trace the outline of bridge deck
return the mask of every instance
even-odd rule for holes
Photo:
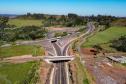
[[[46,56],[42,58],[47,62],[51,62],[62,61],[70,61],[74,59],[74,56]]]

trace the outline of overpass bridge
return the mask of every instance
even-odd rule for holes
[[[74,56],[46,56],[42,58],[44,59],[43,60],[47,62],[47,63],[56,62],[66,61],[70,61],[74,60]]]

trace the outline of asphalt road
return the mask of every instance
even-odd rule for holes
[[[64,62],[58,62],[54,64],[54,70],[55,68],[53,78],[53,84],[67,84],[67,80],[66,77],[67,79],[66,75],[65,64]],[[66,56],[67,54],[66,55],[67,49],[69,46],[71,42],[70,42],[66,45],[65,46],[63,49],[63,52],[61,49],[56,43],[53,43],[53,45],[56,51],[58,57],[59,56]],[[81,37],[86,35],[90,33],[94,30],[94,26],[90,23],[87,24],[88,31],[84,34],[79,37]]]
[[[55,69],[54,74],[54,75],[53,78],[54,76],[53,80],[53,84],[67,84],[66,77],[65,64],[64,62],[58,62],[54,64]],[[54,48],[55,47],[57,54],[57,56],[63,56],[63,54],[59,46],[55,43],[53,43]]]

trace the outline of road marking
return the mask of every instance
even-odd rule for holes
[[[65,68],[66,66],[65,70],[66,68],[66,77],[67,75],[66,80],[67,80],[67,84],[69,84],[69,74],[68,67],[68,63],[65,63]]]
[[[52,43],[53,50],[54,48],[55,55],[57,55],[56,49],[54,47]]]
[[[92,27],[89,27],[90,25],[89,23],[88,25],[89,28],[87,32],[83,34],[78,37],[74,38],[68,42],[67,43],[67,44],[61,48],[56,42],[57,45],[60,49],[62,51],[62,48],[64,49],[66,45],[66,51],[65,54],[68,55],[68,49],[70,45],[68,44],[75,40],[84,36],[90,33],[91,31],[92,33]],[[59,75],[60,78],[55,78],[57,79],[61,79],[57,81],[56,82],[60,81],[58,82],[60,82],[60,84],[62,83],[62,79],[61,81],[62,77],[60,76],[62,76],[61,72],[62,74],[61,70],[62,72],[61,68],[62,70],[61,66],[62,67],[59,62],[59,72],[60,70]],[[66,67],[65,69],[67,69],[65,71],[67,75],[67,84],[69,84],[69,78],[68,67],[65,63]],[[56,48],[55,49],[53,45],[53,47],[55,51],[56,56],[57,55]],[[64,54],[62,52],[60,54]],[[54,68],[56,69],[55,66]],[[53,80],[52,78],[51,80]],[[94,26],[93,27],[94,29]],[[54,73],[53,74],[54,76]],[[57,75],[57,77],[58,77],[58,76]]]
[[[50,84],[53,84],[53,80],[54,72],[54,68],[53,68],[51,73],[50,80]]]
[[[61,75],[62,77],[61,71],[61,67],[62,67],[61,63],[59,63],[60,75],[60,84],[62,84],[62,78]]]

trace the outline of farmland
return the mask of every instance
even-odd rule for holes
[[[28,55],[30,54],[31,56],[31,54],[35,56],[39,56],[37,55],[41,56],[39,55],[44,55],[44,49],[42,47],[38,46],[31,45],[33,46],[29,45],[17,45],[19,46],[14,46],[4,47],[0,48],[0,58],[10,57],[15,56]]]
[[[8,23],[8,24],[13,25],[15,25],[16,27],[29,26],[33,26],[31,25],[37,26],[41,26],[42,24],[42,20],[36,20],[22,19],[10,19]]]
[[[19,64],[3,63],[0,63],[0,84],[16,84],[14,83],[18,84],[17,83],[19,84],[19,82],[23,81],[31,68],[34,63],[35,65],[35,62],[29,62],[25,63]]]
[[[126,27],[110,27],[110,28],[104,31],[96,33],[96,34],[89,38],[88,38],[86,42],[82,44],[82,47],[93,47],[91,46],[96,45],[108,43],[113,40],[116,39],[117,39],[121,36],[122,36],[126,35]]]

